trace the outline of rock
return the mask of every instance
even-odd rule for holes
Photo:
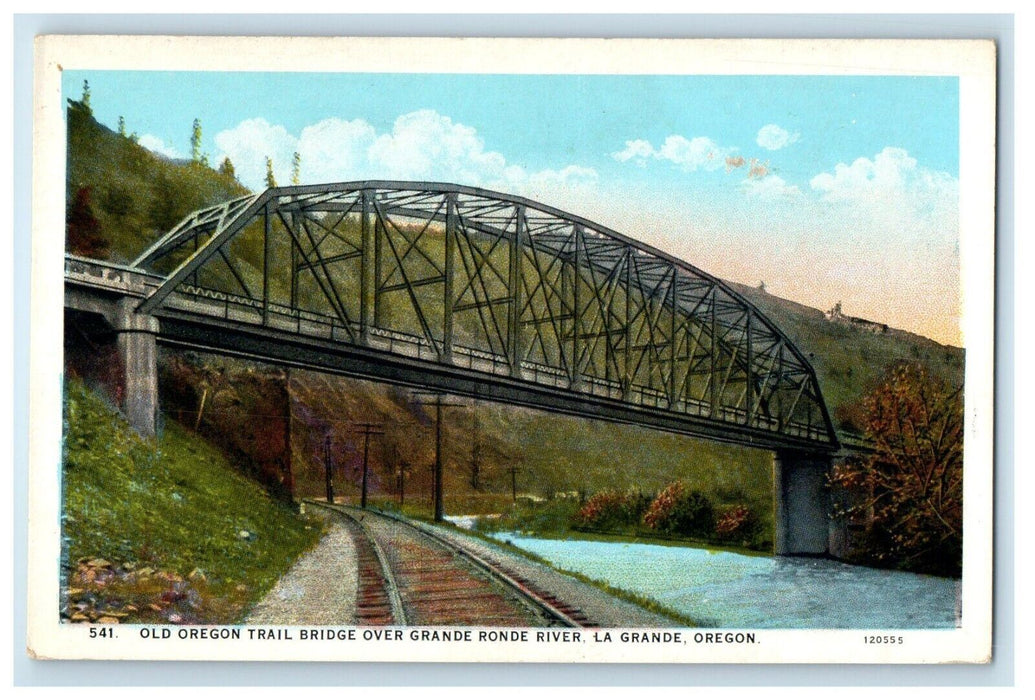
[[[96,621],[97,624],[120,624],[120,620],[115,617],[106,615],[106,616],[99,617]]]
[[[67,595],[71,597],[72,596],[76,596],[82,594],[84,590],[81,588],[71,587],[67,589]]]
[[[162,606],[159,605],[155,603],[151,603],[147,605],[152,611],[159,612],[163,609]]]
[[[108,561],[102,558],[94,558],[85,563],[89,566],[95,568],[109,568],[113,565]]]
[[[204,572],[199,568],[195,568],[187,576],[188,580],[196,582],[204,582],[208,580]]]
[[[241,539],[250,541],[254,538],[254,534],[246,530],[240,530],[238,534],[238,538]]]
[[[176,613],[171,613],[168,618],[169,622],[176,624],[180,624],[183,620],[182,616]]]
[[[71,622],[84,622],[89,621],[90,618],[82,612],[75,612],[70,617]]]

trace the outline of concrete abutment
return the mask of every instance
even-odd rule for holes
[[[130,425],[142,435],[149,437],[155,436],[158,405],[158,379],[156,338],[159,328],[158,320],[152,316],[135,313],[135,307],[140,301],[130,298],[125,298],[117,301],[113,322],[117,338],[117,345],[123,368],[123,411]]]
[[[774,530],[774,553],[778,555],[825,555],[831,553],[830,539],[833,529],[830,514],[831,508],[828,485],[828,478],[831,467],[831,458],[826,455],[787,450],[781,450],[774,453],[774,477],[775,507]]]

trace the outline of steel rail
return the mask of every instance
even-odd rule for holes
[[[393,620],[397,625],[404,626],[408,623],[405,611],[395,578],[383,549],[360,518],[344,509],[333,505],[306,499],[304,503],[322,508],[350,519],[363,533],[367,540],[371,545],[380,567],[385,588],[385,592],[388,598]]]
[[[512,577],[498,567],[458,543],[435,532],[423,525],[387,512],[366,510],[364,512],[378,515],[410,527],[435,542],[468,561],[478,569],[518,594],[521,600],[548,618],[568,627],[581,627],[586,626],[539,595],[539,594]],[[346,512],[344,507],[332,506],[336,510]]]

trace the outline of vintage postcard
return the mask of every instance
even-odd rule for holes
[[[51,36],[37,38],[33,216],[29,640],[35,658],[352,661],[985,663],[991,659],[995,44],[978,41],[557,40]]]

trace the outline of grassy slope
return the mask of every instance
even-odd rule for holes
[[[158,443],[141,440],[103,400],[74,378],[66,383],[64,494],[63,533],[68,565],[88,557],[176,572],[183,578],[198,568],[206,574],[208,594],[219,599],[214,607],[215,621],[230,622],[248,603],[257,599],[287,570],[298,555],[314,543],[322,530],[271,498],[253,482],[235,472],[222,453],[172,421]],[[253,535],[245,539],[239,535],[243,530]]]

